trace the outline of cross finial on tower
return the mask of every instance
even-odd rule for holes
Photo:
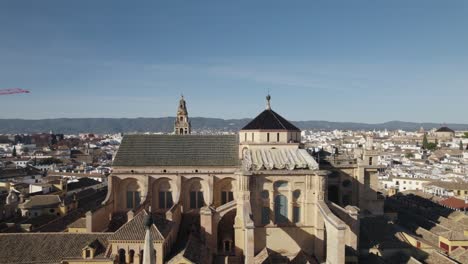
[[[271,100],[271,96],[269,94],[266,96],[267,104],[266,109],[269,110],[271,109],[270,100]]]

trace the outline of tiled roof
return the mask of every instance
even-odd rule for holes
[[[86,228],[86,219],[87,218],[84,217],[80,218],[69,225],[68,224],[68,228]]]
[[[123,225],[113,234],[109,238],[109,240],[121,240],[144,241],[146,231],[144,223],[145,216],[149,214],[144,210],[139,213],[131,220]],[[160,217],[154,217],[154,222],[151,227],[151,234],[154,241],[160,241],[164,240],[163,234],[167,234],[167,232],[160,232],[160,230],[168,230],[171,223],[167,221],[163,221]]]
[[[113,166],[239,166],[238,151],[238,139],[236,135],[137,135],[126,135],[123,139],[120,147],[113,162]]]
[[[72,182],[67,184],[67,190],[69,191],[77,189],[91,186],[95,185],[100,184],[100,182],[93,179],[84,177],[85,178],[79,178],[78,181]]]
[[[256,149],[245,149],[243,152],[243,165],[246,170],[251,170],[256,171],[264,169],[270,170],[275,169],[286,169],[290,170],[299,169],[308,169],[313,170],[318,169],[318,164],[306,150],[302,149],[279,149],[260,148]]]
[[[271,109],[265,110],[240,130],[280,130],[297,131],[301,130]]]
[[[43,174],[43,172],[31,166],[29,166],[25,168],[0,168],[0,179],[7,179],[12,178],[29,176],[34,175],[39,175]]]
[[[458,199],[454,197],[449,197],[451,198],[448,198],[439,202],[441,204],[450,208],[458,209],[462,209],[466,207],[467,207],[464,200]]]
[[[60,197],[57,195],[38,195],[30,197],[30,200],[26,200],[24,203],[19,205],[20,208],[28,209],[33,208],[46,208],[56,206],[61,203]]]
[[[457,182],[436,181],[435,181],[434,182],[428,183],[427,182],[427,186],[435,186],[446,189],[451,190],[468,190],[468,183],[459,181]]]
[[[110,233],[22,233],[20,234],[17,233],[13,234],[0,234],[0,263],[33,263],[37,264],[50,263],[60,263],[65,258],[82,258],[82,249],[96,240],[102,245],[101,250],[97,251],[97,257],[102,257],[107,246],[107,239]]]
[[[456,263],[447,256],[437,251],[432,251],[427,257],[424,261],[425,263],[432,264],[451,264]]]

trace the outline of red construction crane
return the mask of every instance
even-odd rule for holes
[[[0,89],[0,95],[19,94],[17,93],[30,93],[30,91],[18,88],[13,88],[11,89]]]

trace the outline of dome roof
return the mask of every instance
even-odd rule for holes
[[[301,130],[271,109],[266,109],[255,118],[240,130],[278,130],[299,131]]]
[[[455,131],[445,126],[443,127],[442,127],[436,130],[436,132],[449,132],[454,133]]]

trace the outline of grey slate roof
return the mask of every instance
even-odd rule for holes
[[[236,135],[126,135],[123,139],[120,147],[113,162],[113,166],[237,166],[240,164],[238,156],[238,139]]]
[[[240,130],[277,130],[296,131],[300,132],[300,129],[298,128],[280,115],[271,109],[265,110]]]
[[[22,233],[20,234],[17,233],[13,234],[0,234],[0,263],[60,263],[65,258],[82,258],[82,249],[88,245],[97,241],[102,245],[97,253],[96,257],[103,258],[104,251],[108,244],[107,239],[110,233]]]
[[[445,126],[443,126],[436,130],[436,132],[448,132],[455,133],[455,131]]]

